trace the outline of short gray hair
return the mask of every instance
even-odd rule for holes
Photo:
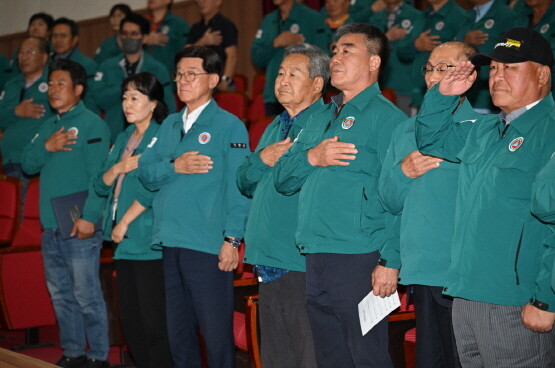
[[[323,50],[318,47],[311,44],[303,43],[288,46],[285,50],[284,54],[284,58],[292,54],[300,54],[309,57],[309,64],[308,69],[310,78],[314,79],[319,76],[323,78],[325,86],[328,83],[330,72],[329,68],[330,58]]]

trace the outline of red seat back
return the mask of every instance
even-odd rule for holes
[[[262,94],[264,90],[265,82],[265,74],[257,74],[253,79],[251,95],[253,100],[258,94]]]
[[[263,116],[249,125],[248,133],[249,131],[250,149],[254,152],[259,142],[259,141],[268,125],[273,121],[274,117],[272,116]]]
[[[40,245],[41,241],[42,229],[40,221],[39,202],[39,178],[34,178],[30,180],[26,195],[23,220],[14,237],[12,244],[13,247],[31,245]]]
[[[20,214],[21,184],[18,179],[6,176],[2,176],[0,179],[0,244],[8,244],[12,242],[19,220]]]
[[[247,119],[251,123],[255,122],[256,120],[265,116],[266,115],[265,111],[265,107],[262,94],[257,94],[251,102],[249,106]]]
[[[215,94],[214,97],[215,100],[221,108],[237,116],[240,120],[247,121],[248,97],[242,92],[236,91],[223,91]]]
[[[247,78],[245,75],[239,74],[235,74],[232,78],[235,84],[235,91],[246,92],[247,90],[248,85]]]

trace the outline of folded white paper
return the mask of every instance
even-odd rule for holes
[[[388,297],[383,298],[379,296],[375,296],[372,291],[358,304],[359,317],[362,333],[363,336],[367,334],[374,326],[394,310],[400,306],[400,300],[397,291]]]

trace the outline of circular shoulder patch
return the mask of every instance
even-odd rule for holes
[[[355,119],[354,117],[346,117],[342,122],[342,128],[345,129],[349,129],[354,125]]]
[[[486,29],[490,29],[494,26],[495,22],[493,19],[489,19],[485,21],[484,26]]]
[[[520,148],[524,140],[524,138],[523,137],[519,137],[514,139],[510,142],[510,143],[508,147],[509,149],[509,151],[513,152]]]
[[[97,72],[96,73],[94,79],[96,81],[101,81],[103,78],[103,73],[99,71]]]
[[[38,89],[41,93],[44,93],[48,91],[48,84],[45,82],[43,82],[39,84]]]
[[[435,28],[437,31],[441,31],[444,28],[445,24],[443,21],[440,21],[436,23]]]
[[[540,29],[540,33],[545,33],[549,30],[550,26],[549,24],[544,24]]]
[[[160,32],[164,34],[168,34],[170,30],[170,27],[167,25],[165,25],[161,27]]]
[[[291,32],[296,34],[297,33],[298,33],[300,29],[299,25],[295,23],[291,25],[290,30]]]
[[[404,19],[401,23],[402,28],[406,29],[410,28],[411,24],[411,20],[407,19]]]
[[[204,132],[199,135],[198,140],[200,144],[206,144],[210,141],[211,137],[210,133],[206,132]]]

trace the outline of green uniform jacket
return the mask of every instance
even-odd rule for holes
[[[249,200],[239,192],[236,182],[236,171],[248,153],[248,136],[244,125],[238,118],[222,109],[212,100],[202,112],[188,132],[184,134],[182,117],[185,110],[171,115],[164,121],[156,136],[147,147],[139,161],[139,176],[144,185],[151,190],[158,190],[153,202],[154,217],[153,244],[161,246],[186,248],[212,254],[218,254],[223,243],[224,236],[243,238],[246,220],[249,208]],[[182,154],[191,151],[199,151],[201,155],[209,155],[214,163],[212,170],[204,174],[179,174],[175,172],[173,161]]]
[[[412,93],[413,97],[412,105],[419,106],[426,89],[424,79],[421,74],[420,67],[424,66],[427,62],[430,52],[420,52],[414,47],[414,42],[422,32],[429,30],[431,31],[429,35],[435,35],[439,36],[442,43],[454,40],[459,30],[471,21],[466,12],[457,4],[455,0],[450,0],[445,4],[435,14],[430,6],[422,12],[422,17],[414,24],[414,28],[409,37],[405,37],[397,42],[396,48],[399,59],[404,62],[412,64],[412,68],[411,83],[413,83]]]
[[[451,112],[456,105],[458,97],[442,96],[435,86],[428,92],[417,118],[416,133],[417,144],[421,152],[461,163],[455,217],[451,262],[446,283],[446,293],[455,297],[494,304],[521,306],[534,295],[540,295],[551,288],[549,284],[536,286],[540,262],[544,252],[543,242],[548,233],[548,227],[531,214],[532,185],[538,172],[547,162],[555,150],[555,117],[550,114],[555,107],[551,93],[530,110],[511,122],[502,139],[504,125],[496,115],[485,115],[476,122],[453,123]],[[555,304],[551,307],[555,312]]]
[[[472,9],[467,12],[471,22],[467,23],[459,32],[455,38],[464,43],[464,38],[467,33],[474,30],[480,30],[488,35],[488,39],[484,44],[476,46],[480,53],[488,53],[492,51],[502,34],[515,25],[516,20],[516,16],[512,9],[509,8],[503,0],[495,0],[484,16],[478,22],[474,22],[476,11]],[[478,79],[467,95],[470,102],[475,108],[488,109],[495,109],[491,99],[488,82],[489,78],[489,67],[482,67],[480,71]]]
[[[376,0],[350,0],[349,14],[350,18],[345,24],[357,22],[366,22],[373,13],[371,6]],[[324,19],[328,17],[328,14],[325,6],[322,6],[320,13]]]
[[[12,76],[11,73],[10,64],[8,60],[4,55],[0,54],[0,91],[3,91],[6,83]]]
[[[417,150],[415,138],[415,123],[416,117],[412,117],[397,128],[393,135],[384,163],[379,183],[379,192],[382,203],[389,212],[395,215],[401,215],[400,236],[400,243],[392,242],[388,244],[395,245],[400,244],[400,255],[401,259],[400,282],[407,285],[414,284],[432,286],[444,286],[450,261],[451,245],[459,169],[459,164],[443,161],[438,168],[428,171],[424,175],[414,179],[405,176],[401,168],[401,162],[410,153]],[[481,115],[475,113],[466,98],[453,117],[454,121],[477,120]]]
[[[541,294],[537,293],[533,295],[534,298],[551,306],[555,304],[555,272],[555,175],[555,159],[552,157],[544,168],[538,174],[532,188],[532,213],[541,220],[545,222],[550,223],[548,235],[544,243],[546,247],[542,261],[540,271],[536,280],[536,290],[541,290]],[[551,283],[551,292],[544,286]]]
[[[122,107],[122,98],[121,85],[123,81],[127,76],[125,69],[125,61],[123,57],[114,57],[101,64],[91,85],[92,97],[97,108],[101,110],[105,111],[105,121],[107,122],[111,132],[111,142],[115,141],[116,137],[123,131],[125,123],[125,118]],[[164,87],[164,100],[168,107],[170,113],[175,112],[176,108],[172,82],[168,71],[164,65],[146,53],[144,53],[137,67],[136,73],[145,72],[149,72],[155,75]]]
[[[390,43],[391,49],[390,57],[383,72],[380,76],[380,86],[394,89],[398,95],[411,95],[415,83],[411,83],[413,67],[412,63],[400,60],[397,53],[397,48],[404,43],[402,39]],[[402,4],[399,13],[396,17],[394,24],[408,31],[404,38],[411,38],[414,30],[414,25],[422,22],[421,18],[423,17],[421,12],[410,5]],[[387,32],[388,14],[388,10],[386,9],[371,16],[368,22],[378,28],[383,32]],[[420,72],[416,77],[420,80],[423,80]]]
[[[396,126],[406,119],[406,115],[381,95],[378,83],[374,83],[345,104],[338,117],[334,119],[337,106],[335,102],[330,103],[311,116],[305,128],[297,137],[297,141],[291,148],[275,165],[274,174],[276,189],[283,194],[290,195],[300,190],[298,224],[296,235],[296,242],[302,253],[327,253],[356,254],[369,253],[380,249],[390,240],[385,231],[386,213],[379,201],[377,193],[378,179],[392,133]],[[315,147],[321,140],[338,136],[340,141],[354,143],[358,151],[355,160],[351,161],[349,166],[314,167],[307,161],[307,150]]]
[[[147,52],[157,60],[166,66],[167,70],[172,74],[175,70],[175,60],[174,60],[176,53],[182,49],[187,42],[189,31],[189,24],[183,19],[170,13],[167,13],[163,21],[157,30],[158,33],[163,33],[169,36],[169,42],[164,46],[147,46]]]
[[[25,86],[24,74],[20,74],[8,81],[3,91],[0,95],[0,130],[4,130],[4,135],[1,141],[1,150],[3,163],[20,163],[24,147],[28,144],[39,129],[42,123],[50,118],[53,114],[50,108],[47,92],[48,88],[47,77],[47,68],[45,68],[41,76],[35,83],[25,90],[25,91],[22,99],[20,95]],[[23,100],[33,98],[33,103],[43,105],[45,109],[45,116],[39,119],[27,118],[21,118],[15,115],[15,108]]]
[[[251,53],[254,64],[258,67],[262,68],[266,68],[266,80],[263,94],[264,94],[264,103],[277,102],[274,91],[274,84],[278,71],[280,65],[283,59],[284,47],[274,48],[273,42],[276,37],[283,32],[289,31],[302,34],[305,38],[305,42],[316,45],[326,52],[329,39],[329,28],[325,25],[324,20],[320,14],[304,5],[295,2],[288,17],[285,21],[281,21],[279,10],[275,10],[264,17],[261,25],[251,46]]]
[[[283,195],[276,191],[274,184],[273,169],[265,164],[260,158],[260,151],[267,146],[281,140],[282,131],[278,115],[266,129],[255,152],[250,154],[239,168],[237,177],[239,189],[245,195],[253,198],[246,229],[245,236],[246,251],[245,256],[245,262],[253,264],[275,267],[296,271],[305,272],[305,259],[295,245],[295,233],[297,226],[298,202],[298,193],[288,196]],[[321,99],[311,105],[291,126],[288,134],[292,142],[305,126],[309,118],[318,110],[323,107],[323,100]]]
[[[104,121],[85,107],[84,103],[81,101],[68,112],[51,118],[42,124],[39,131],[32,140],[25,148],[22,159],[22,166],[24,171],[29,174],[41,173],[40,192],[40,217],[43,227],[47,229],[59,228],[51,205],[51,199],[89,189],[89,194],[83,210],[82,219],[95,223],[101,218],[104,205],[104,201],[95,194],[91,184],[92,179],[97,175],[108,153],[109,141],[109,131]],[[77,130],[77,143],[71,146],[71,151],[48,152],[45,147],[46,140],[61,127],[66,131],[73,129]]]
[[[113,195],[117,179],[111,186],[107,186],[102,179],[103,175],[115,164],[119,162],[129,139],[135,130],[135,126],[133,125],[118,135],[116,142],[103,165],[102,169],[93,180],[94,189],[98,195],[108,199],[106,203],[103,230],[105,239],[110,241],[115,217],[115,224],[119,222],[133,202],[137,200],[146,210],[129,225],[126,238],[117,245],[114,259],[142,260],[162,259],[162,252],[151,249],[152,240],[153,212],[151,206],[155,193],[146,189],[138,179],[138,170],[129,171],[123,179],[115,216],[113,212]],[[138,155],[142,154],[159,129],[159,124],[152,120],[139,145],[132,155]]]
[[[95,53],[94,60],[99,66],[105,61],[113,57],[122,57],[123,55],[122,51],[117,42],[117,34],[104,40],[101,44],[97,49]]]

